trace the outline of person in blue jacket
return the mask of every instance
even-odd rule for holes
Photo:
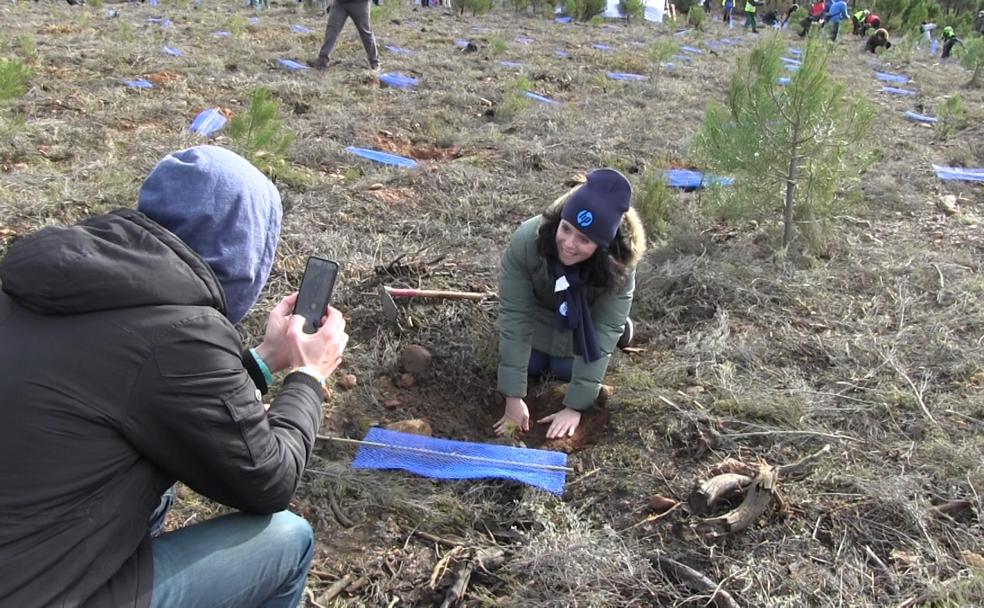
[[[847,4],[844,0],[835,0],[830,6],[826,15],[827,21],[831,22],[831,40],[836,41],[839,31],[841,20],[849,20],[850,16]]]

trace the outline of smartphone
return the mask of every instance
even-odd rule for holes
[[[310,256],[307,261],[293,313],[305,317],[303,332],[310,334],[316,333],[321,324],[321,320],[326,313],[326,309],[330,301],[333,289],[339,270],[339,266],[336,262],[317,256]]]

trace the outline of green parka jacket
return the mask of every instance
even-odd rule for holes
[[[554,291],[555,279],[548,263],[537,251],[537,233],[544,216],[540,215],[525,221],[516,231],[501,261],[500,290],[498,390],[507,397],[525,397],[527,393],[527,369],[532,348],[556,357],[574,357],[572,376],[564,401],[564,406],[581,411],[590,408],[596,400],[613,351],[623,331],[631,306],[635,283],[635,268],[645,251],[646,241],[642,222],[633,208],[623,215],[617,239],[621,239],[624,264],[630,269],[624,285],[614,293],[606,293],[598,289],[589,289],[587,296],[602,358],[588,364],[582,356],[573,354],[573,331],[557,328]],[[558,213],[569,196],[570,192],[548,206],[545,214]]]

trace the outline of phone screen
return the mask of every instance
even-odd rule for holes
[[[336,262],[312,255],[308,260],[302,280],[297,301],[294,308],[294,313],[305,317],[304,329],[305,333],[313,333],[317,331],[331,298],[339,267]]]

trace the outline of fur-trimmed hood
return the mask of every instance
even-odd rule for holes
[[[623,256],[619,261],[629,268],[634,268],[642,258],[647,248],[645,232],[642,221],[634,207],[629,209],[623,216],[615,239],[619,239]],[[550,204],[544,211],[544,215],[559,215],[565,203],[580,185],[573,188]]]

